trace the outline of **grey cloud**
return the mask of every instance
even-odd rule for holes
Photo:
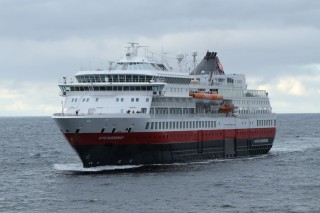
[[[40,89],[46,85],[51,89],[61,76],[67,75],[71,76],[82,66],[86,67],[107,66],[107,60],[115,60],[122,55],[127,41],[137,41],[144,45],[149,45],[151,50],[160,52],[162,47],[174,57],[178,51],[189,53],[193,51],[199,51],[199,60],[203,57],[200,53],[208,50],[217,51],[226,73],[244,73],[256,83],[270,85],[283,76],[312,76],[319,76],[320,34],[319,18],[320,14],[320,1],[316,0],[303,1],[299,0],[222,0],[165,0],[161,1],[141,0],[119,0],[115,1],[95,0],[86,1],[82,0],[0,0],[0,68],[2,76],[0,81],[6,91],[13,89],[20,91],[28,90],[31,84]],[[53,105],[59,101],[55,86],[54,92],[46,92],[39,89],[34,93],[30,92],[25,94],[34,94],[35,103],[49,103]],[[313,91],[319,91],[317,83],[312,82]],[[274,96],[280,103],[284,98]],[[313,104],[317,110],[319,104]],[[26,86],[21,89],[24,81]]]
[[[160,36],[169,32],[193,31],[210,29],[214,28],[217,29],[270,26],[311,26],[319,28],[318,18],[320,2],[315,0],[305,1],[294,0],[268,1],[257,0],[253,1],[249,0],[239,1],[228,0],[222,1],[201,0],[187,1],[180,0],[166,1],[133,0],[103,1],[96,0],[90,1],[69,0],[59,1],[51,1],[47,0],[43,1],[17,1],[7,0],[0,3],[1,12],[0,30],[1,36],[34,39],[56,39],[73,36],[86,37],[112,35],[122,35],[126,34],[156,37]]]

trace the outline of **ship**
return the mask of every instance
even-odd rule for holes
[[[172,68],[162,53],[161,59],[157,59],[146,50],[144,55],[139,53],[139,49],[147,48],[131,42],[123,58],[103,69],[80,70],[74,75],[75,79],[64,77],[59,81],[60,95],[63,99],[61,112],[53,114],[53,119],[68,142],[79,156],[84,167],[92,167],[108,165],[136,165],[167,164],[196,161],[206,161],[212,159],[224,159],[262,155],[267,154],[272,147],[276,133],[276,114],[272,112],[268,92],[264,90],[248,89],[245,74],[226,74],[216,52],[206,51],[201,61],[197,64],[197,52],[193,52],[190,64],[186,62],[187,57],[180,53],[176,55],[176,68]]]

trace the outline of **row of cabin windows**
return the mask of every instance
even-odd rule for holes
[[[170,88],[170,92],[189,92],[189,90],[188,89],[178,88]]]
[[[182,108],[184,109],[180,108],[151,108],[150,110],[150,114],[194,114],[194,108]]]
[[[270,104],[268,100],[235,100],[232,102],[236,105],[242,104],[246,105],[245,104],[249,105],[254,104],[261,104],[259,105],[266,104],[266,105]]]
[[[146,125],[145,129],[155,130],[160,129],[158,130],[165,129],[187,129],[196,128],[194,129],[203,128],[215,128],[216,126],[216,121],[178,121],[174,122],[174,121],[172,122],[147,122]]]
[[[139,102],[139,98],[131,98],[131,102]],[[116,98],[116,102],[120,102],[118,101],[124,102],[124,98]],[[149,98],[146,98],[146,102],[149,102]]]
[[[257,120],[257,126],[276,126],[276,120]]]
[[[86,75],[82,76],[76,76],[77,79],[79,83],[83,83],[100,82],[149,82],[154,78],[153,76],[139,75]]]
[[[253,110],[255,109],[248,110],[240,109],[239,112],[239,114],[270,114],[272,112],[271,109],[263,109]]]
[[[90,99],[88,98],[82,98],[82,102],[89,102]],[[72,98],[71,102],[77,102],[78,100],[78,98]],[[95,101],[98,102],[99,100],[99,98],[96,98]],[[80,101],[80,98],[79,99]]]
[[[139,98],[131,98],[131,102],[139,102]],[[116,102],[120,102],[118,101],[124,102],[124,98],[116,98]],[[82,102],[89,102],[90,99],[88,98],[82,98]],[[72,98],[71,102],[77,102],[78,100],[78,98]],[[99,100],[99,98],[96,98],[95,101],[98,102]],[[146,102],[149,102],[149,98],[146,98]]]
[[[64,92],[69,91],[156,91],[161,90],[162,87],[158,86],[61,86],[61,90]]]
[[[117,82],[153,82],[151,81],[158,82],[163,82],[175,84],[190,84],[191,78],[168,77],[162,76],[161,77],[157,76],[137,75],[122,75],[114,74],[112,75],[92,75],[76,76],[77,79],[79,83],[93,83],[98,82],[96,83],[103,82],[110,82],[108,83]]]
[[[193,108],[183,108],[185,109],[177,108],[151,108],[150,114],[168,114],[170,109],[170,114],[193,114],[195,113],[195,109]],[[271,110],[253,110],[251,111],[247,110],[239,110],[239,113],[242,114],[267,114],[271,113]],[[220,111],[217,109],[215,110],[205,111],[207,112],[216,113]],[[201,113],[201,111],[198,112]]]

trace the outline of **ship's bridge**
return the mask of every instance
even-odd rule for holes
[[[181,73],[167,71],[165,72],[161,70],[111,70],[109,71],[106,70],[102,71],[79,71],[75,76],[78,81],[74,83],[134,83],[147,83],[160,82],[172,84],[190,84],[192,77],[188,75]],[[66,84],[65,76],[61,84]]]

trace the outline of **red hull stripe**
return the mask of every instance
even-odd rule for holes
[[[154,144],[177,143],[183,143],[199,141],[210,141],[223,140],[228,138],[237,140],[244,139],[271,138],[275,138],[276,128],[257,128],[255,129],[244,129],[222,130],[204,130],[192,131],[158,132],[151,132],[109,133],[65,133],[64,135],[71,145],[90,145],[113,144]]]

